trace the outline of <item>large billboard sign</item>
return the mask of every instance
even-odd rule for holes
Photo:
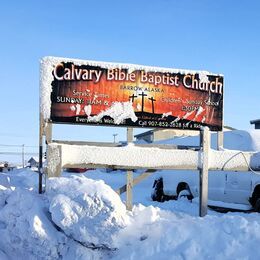
[[[203,71],[193,71],[151,67],[135,65],[76,60],[61,58],[47,57],[42,60],[41,69],[41,110],[46,121],[58,123],[102,125],[178,129],[199,130],[201,126],[207,126],[213,131],[221,131],[223,115],[223,76]]]

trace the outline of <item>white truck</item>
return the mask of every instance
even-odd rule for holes
[[[208,190],[208,204],[211,206],[244,210],[250,210],[253,208],[260,213],[260,175],[253,172],[245,172],[209,171]],[[164,194],[168,196],[176,195],[177,198],[185,197],[191,200],[192,199],[199,196],[199,172],[191,171],[160,171],[159,176],[163,178]]]
[[[237,209],[248,210],[254,209],[260,213],[260,172],[256,172],[250,171],[246,172],[226,171],[209,171],[208,188],[208,204],[212,206]],[[191,199],[199,196],[199,171],[172,171],[161,171],[159,176],[163,177],[164,192],[166,196],[175,194],[177,198],[184,197]],[[234,149],[241,151],[260,151],[260,130],[253,130],[249,132],[236,130],[237,131],[231,131],[225,132],[224,139],[225,148]],[[170,143],[180,145],[186,145],[190,144],[194,145],[198,144],[198,137],[188,137],[186,138],[176,138],[162,142],[160,143]],[[212,137],[213,149],[216,142],[216,138],[213,134]]]

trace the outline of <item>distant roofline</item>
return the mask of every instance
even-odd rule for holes
[[[223,128],[225,129],[234,130],[238,130],[236,128],[229,126],[224,125]]]
[[[253,124],[260,123],[260,119],[254,119],[256,120],[252,120],[251,119],[250,124]]]
[[[172,129],[164,128],[166,129],[159,128],[158,129],[154,129],[147,131],[144,132],[133,136],[136,138],[139,138],[150,134],[157,131],[166,130],[183,130],[181,129]],[[223,128],[231,130],[236,130],[238,129],[228,126],[224,125]]]
[[[144,132],[133,136],[136,138],[137,138],[148,135],[154,132],[155,130],[156,129],[147,131]]]

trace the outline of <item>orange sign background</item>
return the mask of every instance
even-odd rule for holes
[[[97,115],[102,111],[107,110],[115,102],[127,102],[131,101],[134,112],[138,118],[137,122],[128,121],[121,124],[123,125],[151,127],[197,129],[205,125],[209,126],[211,130],[219,131],[222,129],[223,107],[223,89],[220,94],[213,91],[198,88],[191,89],[191,83],[187,80],[190,86],[185,86],[183,79],[186,75],[173,73],[157,72],[148,72],[151,76],[179,78],[177,84],[165,84],[152,81],[148,82],[142,82],[141,77],[141,70],[136,70],[131,72],[135,81],[114,79],[108,80],[108,68],[85,66],[77,66],[71,63],[61,63],[59,70],[53,71],[53,76],[51,100],[52,100],[51,111],[51,121],[58,123],[66,122],[69,123],[76,123],[76,117],[86,118],[92,116]],[[72,66],[77,69],[93,70],[99,71],[101,76],[97,81],[93,73],[93,78],[85,80],[81,78],[76,79],[72,76],[65,79],[65,73],[71,70]],[[223,76],[208,75],[208,84],[217,80],[223,84]],[[119,69],[115,67],[115,72],[124,72],[126,75],[130,73],[127,69]],[[86,114],[86,107],[91,107],[91,114]],[[148,124],[140,124],[140,120],[148,122],[155,122]],[[195,77],[198,83],[201,77],[197,73]],[[158,125],[159,121],[168,123]],[[201,88],[206,85],[202,83]],[[88,123],[93,124],[93,122]],[[102,124],[102,122],[97,123]]]

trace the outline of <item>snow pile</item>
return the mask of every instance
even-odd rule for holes
[[[136,117],[132,104],[132,102],[114,102],[111,107],[104,111],[103,111],[97,115],[92,117],[88,117],[88,121],[91,122],[98,122],[105,116],[109,116],[113,119],[115,124],[119,125],[119,124],[123,123],[123,121],[129,118],[134,122],[136,122],[138,118]]]
[[[260,250],[259,246],[260,234],[259,235],[260,225],[259,214],[255,213],[251,214],[235,213],[230,213],[225,215],[209,212],[210,215],[203,218],[195,217],[184,213],[172,212],[159,209],[152,206],[146,207],[140,205],[134,208],[131,223],[114,238],[117,246],[120,249],[114,259],[205,259],[259,259],[260,255]],[[188,209],[190,204],[188,201],[185,205]]]
[[[38,173],[31,170],[27,168],[28,169],[21,169],[23,168],[19,169],[14,172],[13,171],[9,172],[8,176],[10,179],[10,186],[13,187],[21,187],[21,186],[27,189],[38,191],[38,184],[39,178]]]
[[[31,192],[17,188],[15,191],[8,190],[4,191],[0,191],[0,230],[1,234],[0,249],[13,259],[56,259],[62,254],[62,249],[67,241],[66,236],[56,230],[48,216],[46,206],[43,200]]]
[[[96,181],[88,179],[83,176],[78,177],[56,178],[51,179],[47,184],[48,190],[47,194],[40,195],[33,191],[34,187],[28,188],[29,181],[35,173],[24,170],[24,182],[19,182],[22,173],[20,170],[16,170],[11,173],[14,186],[10,188],[5,187],[6,181],[6,176],[0,173],[5,178],[0,178],[0,230],[1,234],[0,249],[0,259],[100,259],[109,255],[109,248],[113,246],[112,236],[128,223],[128,219],[125,208],[119,197],[109,186],[105,185],[103,181]],[[92,248],[101,248],[97,251],[93,251]]]
[[[5,174],[1,174],[0,177],[0,190],[3,189],[3,190],[7,188],[10,188],[10,178]]]
[[[185,200],[179,201],[169,201],[164,203],[152,202],[149,197],[145,197],[145,203],[153,206],[135,205],[132,213],[127,212],[118,195],[102,181],[96,181],[86,178],[84,174],[73,175],[68,173],[60,178],[53,178],[48,181],[48,190],[46,194],[40,195],[28,188],[29,180],[32,176],[27,169],[24,173],[25,181],[20,183],[15,178],[19,180],[22,173],[14,171],[11,182],[16,185],[9,188],[3,186],[7,178],[0,178],[0,222],[0,230],[1,234],[0,247],[0,259],[130,259],[222,259],[260,259],[260,249],[258,245],[260,240],[260,222],[259,213],[234,213],[222,214],[209,210],[207,216],[203,218],[198,217],[199,208],[196,199],[191,203]],[[92,171],[85,174],[91,176],[99,175],[95,178],[100,178],[102,174],[117,187],[121,185],[124,177],[123,172],[107,173],[100,171]],[[142,200],[145,192],[149,195],[148,185],[140,193],[135,189],[134,196],[135,202]]]
[[[64,231],[67,236],[89,247],[101,247],[110,248],[112,245],[112,240],[111,235],[117,232],[121,228],[126,225],[126,211],[125,206],[121,201],[118,195],[108,186],[102,181],[96,181],[82,177],[73,176],[72,178],[66,178],[62,177],[58,179],[50,179],[48,183],[48,190],[47,195],[50,199],[50,210],[52,219],[56,225]]]

